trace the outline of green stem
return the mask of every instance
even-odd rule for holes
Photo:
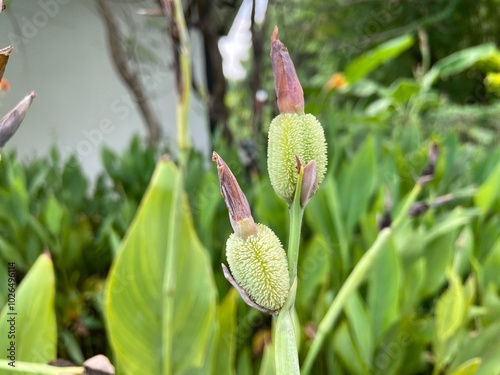
[[[164,357],[164,374],[172,374],[172,359],[174,336],[174,302],[176,290],[178,247],[179,230],[182,220],[184,181],[184,173],[186,169],[191,147],[189,135],[189,118],[191,87],[191,73],[190,40],[185,21],[182,0],[163,0],[166,6],[168,2],[173,8],[173,21],[177,29],[178,37],[180,84],[178,88],[177,113],[177,125],[178,129],[177,142],[179,153],[179,167],[178,187],[173,198],[175,203],[168,227],[169,233],[169,248],[173,250],[167,254],[165,267],[166,271],[166,278],[163,285],[165,294],[164,305],[165,312],[164,321],[166,327],[163,331]]]
[[[288,298],[280,313],[276,322],[275,337],[275,353],[276,375],[300,375],[300,370],[298,358],[297,341],[295,335],[293,319],[294,319],[294,308],[297,284],[297,268],[300,243],[300,239],[303,211],[300,202],[303,168],[299,174],[293,201],[289,211],[290,215],[290,228],[288,248],[289,273],[290,277],[290,290]]]
[[[288,248],[289,273],[290,277],[290,283],[293,283],[297,274],[297,268],[299,251],[302,220],[304,211],[300,203],[300,197],[302,178],[302,173],[300,173],[294,199],[290,208],[289,215],[290,213],[290,228]]]
[[[314,361],[318,354],[327,335],[331,330],[350,295],[355,292],[370,270],[376,259],[391,237],[391,235],[403,222],[407,215],[409,209],[416,199],[422,188],[420,184],[417,183],[408,196],[398,215],[391,226],[380,231],[374,243],[357,264],[342,286],[333,302],[318,327],[318,331],[304,362],[302,369],[302,375],[306,375],[310,373]]]
[[[184,13],[181,0],[174,0],[175,9],[174,14],[175,22],[177,26],[179,34],[179,69],[181,76],[181,84],[179,88],[179,98],[177,107],[178,123],[178,131],[177,140],[179,151],[179,156],[180,164],[183,169],[186,167],[191,147],[189,132],[189,123],[188,119],[190,106],[191,84],[192,79],[191,74],[190,40],[184,17]]]
[[[294,303],[296,295],[297,279],[295,278],[291,286],[289,296],[276,321],[275,336],[275,357],[276,375],[300,375],[300,371],[297,346],[297,341],[294,328]]]

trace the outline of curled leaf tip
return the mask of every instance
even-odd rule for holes
[[[278,38],[278,29],[276,26],[272,32],[271,41],[271,50],[270,54],[274,76],[275,85],[275,89],[277,97],[277,103],[280,113],[295,113],[304,114],[304,98],[303,91],[296,73],[295,68],[287,49],[284,45]]]
[[[251,235],[255,234],[257,230],[253,219],[248,201],[240,187],[235,177],[223,159],[214,151],[213,154],[212,159],[217,165],[218,175],[220,183],[221,192],[227,207],[231,224],[235,233],[244,239]]]

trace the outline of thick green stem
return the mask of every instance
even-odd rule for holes
[[[300,370],[298,357],[297,344],[294,327],[294,303],[296,295],[297,279],[295,278],[291,286],[289,296],[278,317],[275,322],[276,326],[275,333],[275,355],[276,375],[300,375]]]
[[[300,371],[298,359],[297,342],[295,335],[293,322],[294,316],[294,306],[296,294],[297,282],[297,268],[300,243],[300,238],[303,213],[303,208],[301,207],[300,200],[303,171],[303,168],[299,174],[294,199],[290,208],[290,228],[288,249],[289,272],[291,285],[289,296],[278,317],[276,323],[275,338],[276,344],[275,349],[276,375],[299,375]]]
[[[357,264],[342,286],[333,302],[318,327],[318,331],[304,362],[302,369],[302,375],[306,375],[310,373],[314,361],[318,354],[327,335],[331,330],[350,295],[357,290],[359,286],[364,280],[375,261],[377,256],[385,246],[391,237],[391,234],[402,224],[404,219],[407,215],[409,209],[416,199],[422,188],[420,184],[417,183],[407,198],[391,227],[383,229],[378,235],[374,243]]]

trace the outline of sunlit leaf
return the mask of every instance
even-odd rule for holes
[[[365,53],[351,62],[345,69],[344,72],[348,82],[353,83],[364,77],[384,63],[393,59],[409,48],[413,45],[413,37],[410,35],[405,35],[400,37],[390,40]]]
[[[448,279],[449,283],[448,288],[438,300],[436,308],[436,333],[439,341],[444,342],[457,331],[464,321],[466,305],[464,290],[459,278],[454,272],[450,272]]]
[[[9,327],[9,333],[14,333],[16,337],[11,337],[2,329],[3,338],[0,342],[0,348],[2,355],[2,359],[6,359],[5,354],[9,352],[10,341],[15,342],[15,359],[21,361],[40,363],[45,363],[56,358],[57,338],[56,320],[54,307],[55,285],[54,273],[52,260],[48,254],[41,254],[15,292],[15,306],[5,305],[0,314],[0,321],[5,328]],[[11,331],[10,327],[14,328],[15,332]],[[12,323],[5,323],[12,319]]]
[[[182,177],[173,162],[162,160],[158,164],[154,175],[135,218],[122,244],[109,275],[105,304],[106,322],[113,350],[123,372],[130,374],[165,374],[171,371],[176,374],[203,366],[209,349],[215,316],[215,302],[216,292],[209,260],[194,231],[186,200],[179,202],[183,198]],[[173,275],[166,272],[168,266],[165,261],[177,251],[175,269],[175,289],[165,290],[166,282]],[[172,320],[167,320],[169,308],[173,308]],[[172,346],[168,345],[168,337],[173,338]]]
[[[422,86],[427,89],[439,78],[444,78],[461,72],[469,68],[480,60],[488,57],[495,52],[495,45],[490,43],[463,49],[448,56],[437,62],[424,76],[422,82]]]

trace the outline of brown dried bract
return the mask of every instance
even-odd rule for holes
[[[214,151],[212,159],[217,165],[219,181],[220,181],[221,193],[224,199],[229,212],[229,216],[231,224],[235,233],[241,237],[246,238],[251,235],[256,234],[257,231],[246,196],[245,196],[232,172],[222,158]]]
[[[8,45],[10,46],[0,49],[0,80],[2,79],[9,57],[12,53],[13,49],[12,45]]]
[[[276,26],[272,32],[271,41],[271,50],[270,54],[274,76],[277,99],[277,103],[280,113],[295,113],[304,114],[304,98],[303,91],[301,86],[292,61],[287,49],[278,38],[278,29]]]

